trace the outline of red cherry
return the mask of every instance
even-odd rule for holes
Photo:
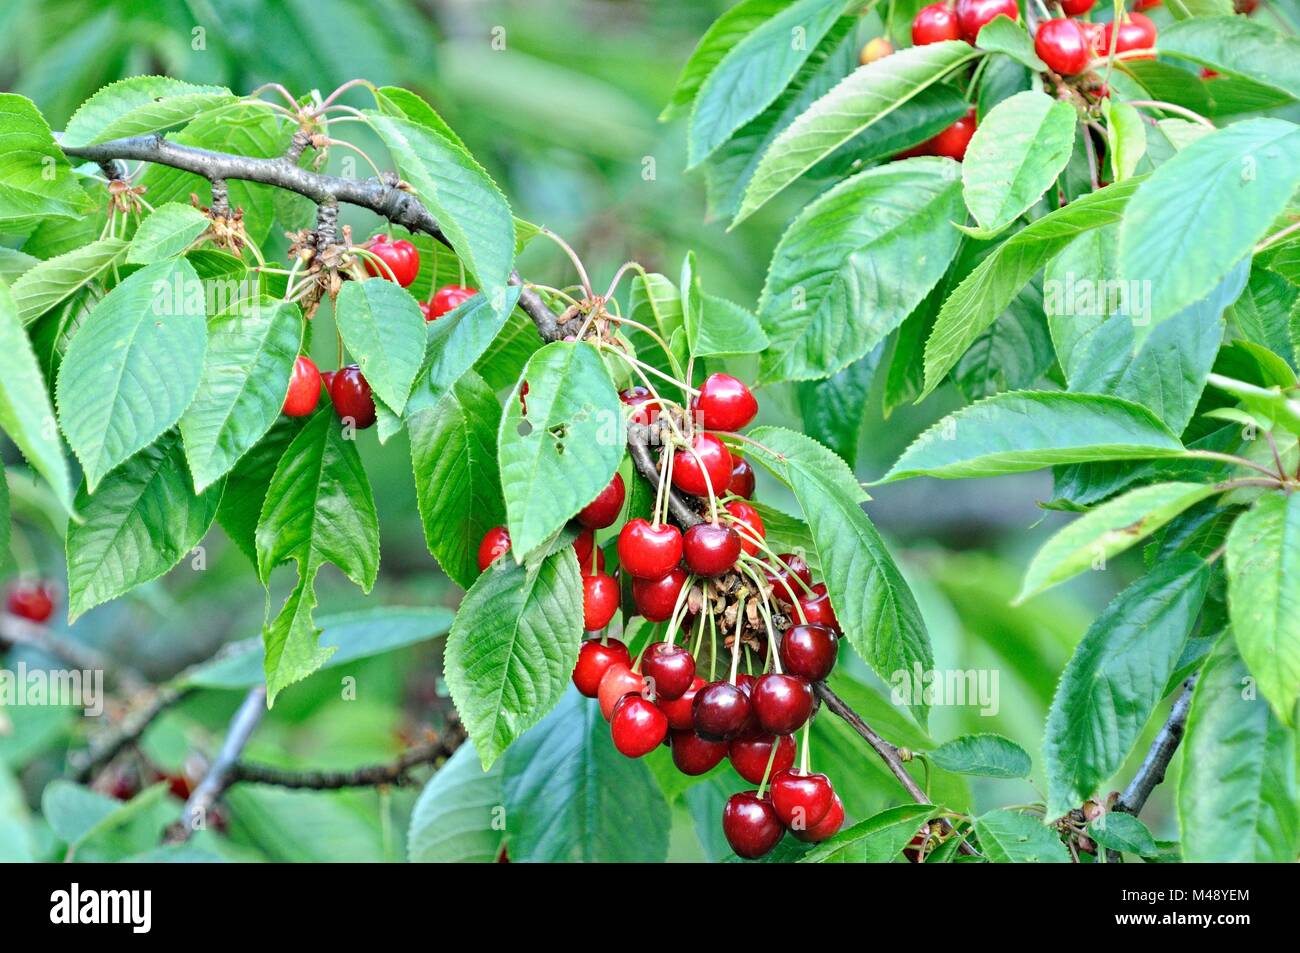
[[[626,645],[619,640],[610,638],[603,645],[600,639],[589,639],[582,643],[572,678],[580,693],[592,699],[597,696],[601,680],[611,665],[620,664],[630,669],[630,657]]]
[[[330,387],[331,398],[337,415],[342,419],[351,418],[356,429],[365,429],[373,425],[376,419],[376,409],[370,386],[357,365],[350,365],[335,372]]]
[[[833,794],[831,807],[824,818],[816,825],[805,830],[794,829],[790,832],[797,840],[814,843],[826,840],[838,832],[844,823],[845,817],[843,803],[838,794]]]
[[[756,859],[770,852],[780,841],[784,831],[770,799],[765,797],[760,799],[756,791],[738,793],[729,798],[723,810],[722,823],[724,834],[733,851],[742,858]]]
[[[908,862],[915,863],[921,862],[921,857],[920,853],[930,832],[929,823],[923,825],[915,836],[910,840],[908,845],[904,848],[903,853]]]
[[[741,540],[743,552],[753,556],[759,551],[758,542],[765,539],[765,527],[758,511],[749,503],[741,501],[733,501],[725,504],[725,509],[736,521],[735,529]]]
[[[409,287],[414,281],[419,271],[420,260],[418,250],[407,240],[390,241],[386,235],[380,234],[372,238],[369,252],[388,266],[387,270],[368,257],[365,261],[365,269],[369,275],[389,279],[389,269],[401,288]]]
[[[10,586],[6,599],[6,608],[9,613],[39,624],[44,623],[52,616],[54,604],[54,594],[52,589],[43,582],[16,582]]]
[[[436,290],[430,303],[427,319],[431,321],[450,312],[479,292],[474,288],[456,285],[445,285]]]
[[[733,739],[730,743],[728,753],[732,766],[743,779],[754,784],[761,784],[767,771],[773,745],[776,745],[776,754],[772,762],[770,776],[793,766],[796,752],[795,742],[790,736],[752,735]]]
[[[748,462],[733,451],[731,454],[733,461],[732,475],[728,486],[728,493],[751,500],[755,491],[756,478],[754,469]]]
[[[436,319],[431,310],[432,307],[430,303],[424,301],[417,303],[426,323]]]
[[[770,787],[772,802],[778,816],[786,827],[795,830],[812,828],[825,818],[832,806],[835,793],[829,780],[824,774],[804,774],[791,769],[774,774]]]
[[[590,567],[594,548],[594,532],[588,528],[584,528],[577,536],[572,544],[580,567]]]
[[[825,625],[840,635],[841,630],[824,583],[820,583],[811,587],[812,593],[800,593],[799,602],[807,622]]]
[[[697,433],[692,442],[693,452],[683,449],[676,450],[674,457],[672,479],[673,484],[682,491],[695,496],[707,497],[711,488],[713,495],[724,493],[730,482],[733,467],[730,453],[720,439],[710,433]]]
[[[611,576],[601,573],[582,577],[584,628],[588,631],[598,631],[607,625],[619,608],[619,585]]]
[[[592,552],[585,563],[580,564],[580,572],[583,577],[592,576],[604,572],[605,562],[604,552],[598,548],[593,548]]]
[[[691,571],[698,575],[712,577],[724,574],[734,566],[742,551],[742,542],[738,533],[731,528],[712,523],[699,523],[687,530],[684,539],[684,549],[686,564]]]
[[[668,721],[663,712],[652,702],[636,694],[627,694],[622,697],[614,707],[611,719],[611,732],[615,747],[621,753],[630,758],[639,758],[653,750],[665,740],[668,730]]]
[[[944,0],[920,8],[913,21],[911,31],[913,44],[917,46],[930,44],[946,40],[957,40],[961,38],[957,17],[950,4]]]
[[[647,425],[651,423],[657,418],[661,408],[658,402],[654,400],[648,388],[636,385],[619,392],[620,401],[633,408],[630,418],[632,422]]]
[[[683,552],[683,542],[680,530],[669,524],[650,524],[647,520],[638,517],[627,522],[620,532],[617,546],[620,564],[632,576],[643,579],[658,579],[666,575],[678,564]]]
[[[619,662],[614,662],[607,667],[598,685],[597,696],[602,714],[607,720],[611,717],[614,707],[621,698],[628,694],[635,693],[639,695],[645,688],[645,679],[639,674],[632,671],[629,665]]]
[[[793,577],[797,577],[805,584],[810,586],[812,578],[811,571],[803,557],[790,553],[778,554],[779,559],[788,569],[778,565],[774,571],[766,568],[764,572],[767,582],[773,586],[773,595],[783,604],[792,607],[796,601],[805,591]]]
[[[668,620],[671,616],[682,588],[688,576],[684,570],[674,567],[669,573],[657,579],[633,578],[631,587],[633,599],[638,611],[648,622],[659,622]]]
[[[1161,5],[1164,0],[1135,0],[1134,9],[1140,11],[1154,8]],[[1253,4],[1255,0],[1249,0]]]
[[[173,796],[182,801],[187,801],[193,791],[193,785],[189,778],[182,772],[174,775],[164,775],[162,779],[167,782],[169,791]]]
[[[585,507],[578,513],[576,518],[579,523],[590,529],[598,529],[610,526],[616,521],[622,509],[625,498],[625,484],[620,474],[616,473],[610,483]]]
[[[1035,50],[1040,58],[1053,71],[1063,76],[1070,76],[1084,72],[1092,60],[1093,52],[1089,38],[1084,28],[1077,20],[1066,18],[1048,20],[1040,25],[1035,40]]]
[[[947,157],[959,161],[963,159],[970,141],[977,127],[976,111],[972,108],[966,116],[958,120],[924,144],[929,151],[925,154]]]
[[[313,361],[305,355],[299,355],[296,359],[291,375],[288,389],[282,409],[284,414],[291,417],[302,417],[311,413],[316,407],[319,400],[322,385],[321,374]]]
[[[1157,27],[1151,19],[1142,13],[1134,12],[1127,14],[1128,19],[1119,24],[1115,48],[1116,53],[1132,50],[1154,48],[1157,37]],[[1104,25],[1094,38],[1098,55],[1109,55],[1114,22]],[[1132,59],[1155,59],[1154,53],[1146,56],[1129,58]]]
[[[665,713],[669,720],[670,727],[676,731],[694,730],[693,709],[694,698],[700,688],[706,684],[704,680],[698,676],[693,678],[689,689],[677,699],[668,700],[661,698],[657,700],[657,704]]]
[[[727,754],[727,742],[709,741],[701,738],[692,730],[673,730],[670,737],[673,762],[680,772],[689,776],[696,776],[704,774],[716,767]]]
[[[642,657],[641,671],[644,677],[652,681],[655,693],[658,698],[669,700],[680,698],[690,689],[695,673],[695,660],[684,647],[661,642],[648,647]]]
[[[693,719],[696,732],[708,740],[727,740],[741,733],[746,727],[750,719],[752,709],[749,697],[739,686],[720,681],[703,686],[696,694],[693,706]]]
[[[1004,15],[1014,21],[1019,20],[1019,11],[1016,0],[956,0],[955,10],[962,36],[968,43],[975,44],[981,28],[999,15]]]
[[[332,400],[332,396],[330,390],[334,379],[338,371],[320,371],[321,380],[327,396]]]
[[[728,374],[717,372],[708,377],[700,386],[700,393],[692,400],[692,408],[697,417],[698,425],[712,430],[733,432],[740,430],[751,422],[758,413],[758,404],[751,391],[742,381]]]
[[[484,536],[478,550],[477,561],[480,573],[510,549],[511,542],[508,530],[503,526],[497,526],[490,529]]]
[[[813,694],[810,683],[804,678],[785,674],[769,673],[758,678],[751,692],[752,709],[760,727],[766,733],[782,735],[791,734],[806,723],[812,712]]]
[[[1079,16],[1091,10],[1095,4],[1097,0],[1061,0],[1062,11],[1068,16]],[[1140,7],[1142,0],[1138,0],[1136,5]],[[1158,3],[1161,0],[1154,0]]]
[[[837,657],[838,639],[835,632],[825,625],[810,623],[793,625],[785,634],[779,647],[783,667],[787,673],[813,681],[824,680],[833,669]]]

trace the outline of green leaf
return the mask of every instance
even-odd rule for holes
[[[206,230],[210,223],[208,217],[192,205],[170,202],[156,208],[140,225],[132,239],[127,256],[127,263],[150,264],[180,255]]]
[[[1200,501],[1221,491],[1215,485],[1183,482],[1166,482],[1138,488],[1101,505],[1075,520],[1051,537],[1038,551],[1027,570],[1017,603],[1091,568],[1104,567],[1107,560],[1136,544]]]
[[[452,312],[428,324],[425,362],[417,376],[417,382],[407,405],[408,418],[421,410],[432,408],[468,370],[510,331],[508,323],[518,298],[520,289],[512,285],[499,300],[494,301],[481,294],[474,296]],[[488,380],[494,388],[506,386],[518,379],[518,373],[512,373],[508,382]],[[533,342],[538,340],[535,327],[525,319],[526,331]],[[494,354],[493,359],[487,362],[495,367],[504,362],[502,354]],[[487,379],[484,368],[476,368]]]
[[[1192,61],[1221,73],[1240,76],[1282,91],[1294,98],[1300,98],[1300,40],[1263,23],[1240,16],[1190,18],[1162,29],[1158,40],[1161,53]]]
[[[884,477],[882,483],[923,475],[949,479],[1004,475],[1064,463],[1128,459],[1148,459],[1181,455],[1183,449],[1177,438],[1147,409],[1131,402],[1107,396],[1024,391],[1001,394],[975,403],[949,416],[918,436]]]
[[[960,235],[950,222],[962,216],[956,165],[949,160],[929,157],[909,160],[867,170],[843,182],[819,198],[794,220],[775,250],[759,305],[759,316],[770,342],[762,357],[761,381],[817,379],[829,376],[865,355],[915,309],[946,271],[960,243]]]
[[[85,612],[165,574],[197,546],[213,522],[222,492],[220,484],[197,496],[192,492],[180,438],[171,432],[108,474],[92,497],[82,488],[75,505],[82,522],[71,522],[66,539],[69,594],[69,622]]]
[[[3,147],[0,151],[0,223],[15,230],[31,227],[49,217],[78,218],[90,208],[91,200],[78,183],[66,158],[55,143],[49,126],[31,101],[17,94],[0,93],[0,129],[4,130]]]
[[[553,712],[518,742],[505,757],[503,785],[512,860],[539,862],[662,862],[668,855],[670,811],[651,773],[642,761],[626,758],[616,751],[598,705],[570,689]],[[576,562],[566,554],[563,561],[576,572]]]
[[[1101,847],[1126,853],[1136,854],[1143,857],[1154,857],[1159,853],[1159,849],[1148,828],[1133,815],[1121,812],[1108,812],[1088,824],[1088,833]]]
[[[1147,146],[1146,127],[1136,108],[1122,101],[1106,98],[1102,103],[1103,114],[1106,120],[1107,143],[1113,181],[1120,181],[1132,177],[1145,154]]]
[[[519,383],[507,400],[499,431],[498,458],[514,558],[519,561],[539,547],[610,483],[624,454],[625,428],[621,404],[598,353],[587,344],[558,342],[543,347],[530,358]],[[521,394],[521,386],[527,384],[527,394]]]
[[[505,824],[501,762],[485,773],[472,743],[467,741],[443,765],[424,788],[412,811],[407,846],[409,860],[414,863],[489,863],[497,859],[505,839]]]
[[[921,804],[904,804],[887,809],[834,835],[816,846],[800,859],[799,863],[888,863],[896,859],[925,822],[936,811],[933,806]]]
[[[277,466],[286,449],[302,428],[305,419],[280,416],[265,436],[240,459],[225,479],[226,489],[218,509],[217,520],[230,538],[255,567],[257,561],[255,535],[266,493]]]
[[[1041,289],[1036,280],[1026,285],[998,318],[978,336],[952,370],[951,379],[963,396],[972,401],[1006,391],[1032,388],[1050,371],[1056,359],[1044,314]]]
[[[445,121],[425,100],[415,93],[399,87],[385,86],[377,90],[376,95],[377,106],[385,115],[403,117],[431,129],[461,149],[467,149],[464,143]]]
[[[1031,70],[1037,72],[1047,71],[1047,66],[1036,54],[1033,40],[1024,26],[1018,21],[1014,21],[1002,13],[979,29],[977,44],[980,49],[989,53],[1002,53]]]
[[[367,380],[380,399],[397,414],[402,412],[423,358],[426,339],[425,321],[415,300],[395,283],[380,279],[345,282],[336,302],[335,320],[347,349],[357,360]]]
[[[727,300],[703,294],[694,254],[688,253],[683,263],[680,300],[683,325],[690,353],[697,357],[734,355],[756,353],[768,346],[768,340],[754,315],[745,309]]]
[[[962,41],[944,41],[905,49],[856,70],[813,105],[780,134],[762,158],[746,190],[742,205],[731,227],[740,223],[824,158],[961,65],[982,54]]]
[[[570,547],[562,547],[558,552],[524,565],[501,559],[480,576],[465,595],[452,626],[446,647],[444,671],[449,689],[486,770],[528,728],[538,723],[566,692],[582,637],[582,594],[578,566]]]
[[[1260,862],[1293,863],[1300,847],[1300,792],[1296,777],[1296,736],[1277,719],[1268,705],[1256,696],[1245,664],[1238,654],[1231,632],[1220,640],[1202,669],[1191,703],[1184,742],[1183,766],[1176,797],[1183,858],[1187,863]]]
[[[1121,592],[1092,623],[1063,672],[1048,717],[1043,746],[1048,784],[1048,817],[1057,818],[1098,792],[1100,786],[1121,767],[1160,700],[1204,600],[1210,580],[1210,567],[1199,556],[1183,555],[1162,563]]]
[[[962,736],[945,743],[927,755],[939,768],[963,774],[1000,778],[1017,778],[1028,777],[1032,769],[1032,762],[1028,753],[1013,741],[997,734],[983,733]]]
[[[1260,690],[1284,724],[1294,727],[1296,703],[1300,695],[1300,577],[1296,562],[1300,561],[1300,500],[1290,495],[1267,494],[1235,522],[1227,540],[1228,598],[1233,632],[1240,654],[1259,684]]]
[[[210,320],[208,327],[209,340],[198,391],[178,423],[196,490],[200,492],[224,475],[269,431],[280,415],[304,332],[299,306],[277,299],[263,297],[237,302]]]
[[[117,139],[159,132],[187,122],[204,112],[236,102],[237,98],[225,86],[197,85],[164,76],[136,76],[113,83],[100,89],[80,106],[66,124],[61,143],[68,146],[85,146]]]
[[[1035,817],[1006,810],[993,810],[975,819],[975,831],[982,851],[992,863],[1069,863],[1069,855],[1055,832]]]
[[[856,463],[859,437],[867,404],[884,349],[879,344],[871,353],[826,380],[814,382],[798,382],[795,390],[804,432],[809,436],[830,448],[851,467]]]
[[[669,119],[694,102],[701,85],[727,54],[742,39],[789,5],[789,0],[742,0],[716,19],[704,33],[682,69],[669,100],[660,116],[661,121]]]
[[[964,198],[967,206],[984,232],[989,235],[998,233],[1032,207],[1053,184],[1068,162],[1074,147],[1076,112],[1070,104],[1053,98],[1040,91],[1026,91],[1015,95],[997,105],[979,125],[972,138],[961,166]]]
[[[120,260],[129,245],[125,240],[117,238],[104,238],[39,263],[27,271],[13,283],[13,295],[18,308],[19,318],[24,325],[29,325],[38,317],[54,308],[88,285]]]
[[[93,493],[103,476],[175,425],[195,395],[203,371],[207,331],[198,276],[187,260],[177,259],[145,267],[124,280],[96,305],[73,337],[60,368],[56,394],[60,424],[84,470],[89,491]]]

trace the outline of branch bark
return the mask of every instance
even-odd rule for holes
[[[346,771],[294,771],[243,761],[236,763],[230,783],[246,782],[277,786],[291,789],[326,790],[387,785],[400,785],[408,782],[411,769],[421,765],[432,764],[449,757],[459,748],[466,738],[464,730],[457,724],[446,736],[408,749],[393,762],[365,766]]]
[[[168,843],[182,843],[188,841],[196,830],[206,826],[210,812],[233,782],[237,763],[252,734],[260,723],[266,711],[266,686],[258,685],[249,691],[232,720],[221,749],[206,775],[187,800],[181,819],[167,834]]]
[[[1153,742],[1137,773],[1119,798],[1116,809],[1136,816],[1142,809],[1155,787],[1163,782],[1168,767],[1183,737],[1197,676],[1192,674],[1183,684],[1182,692],[1174,703],[1168,718]]]

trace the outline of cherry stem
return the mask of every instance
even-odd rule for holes
[[[757,793],[758,798],[762,798],[767,788],[779,745],[780,740],[779,736],[773,736],[774,740],[770,748],[769,756]]]
[[[1299,221],[1267,237],[1257,244],[1254,249],[1254,254],[1258,254],[1300,229],[1300,221]]]
[[[770,667],[778,674],[784,674],[780,662],[778,649],[767,592],[754,570],[744,564],[740,564],[743,572],[755,581],[760,597],[758,604],[760,612],[764,619],[769,644],[768,661]]]
[[[684,442],[681,447],[694,457],[700,468],[701,473],[704,477],[710,510],[710,521],[716,524],[719,520],[718,511],[718,501],[712,486],[712,482],[707,469],[701,457],[691,444]]]
[[[1184,107],[1164,101],[1154,100],[1127,100],[1128,105],[1138,108],[1145,108],[1156,109],[1176,114],[1207,127],[1212,130],[1218,129],[1213,122],[1204,116]]]
[[[379,266],[385,273],[387,279],[399,284],[395,275],[388,263],[365,247],[361,246],[351,246],[348,251],[369,261],[377,262]]]
[[[702,644],[705,624],[704,613],[702,612],[695,618],[695,626],[696,630],[692,644],[691,654],[693,658],[698,658]]]
[[[586,269],[574,250],[564,239],[546,227],[541,227],[538,232],[550,239],[563,249],[573,264],[580,278],[584,292],[589,299],[595,296]]]
[[[801,748],[800,773],[806,776],[809,774],[810,760],[810,730],[812,721],[811,716],[805,723],[803,730],[803,735]]]
[[[782,462],[787,460],[786,456],[747,435],[735,432],[720,431],[715,432],[720,436],[739,441],[753,446],[767,454]]]
[[[367,80],[360,78],[355,78],[344,83],[335,89],[313,112],[318,113],[325,108],[329,107],[341,94],[349,89],[360,86],[364,86],[374,92],[375,88],[374,84]]]
[[[680,374],[682,370],[675,356],[667,344],[659,333],[645,324],[620,315],[609,315],[610,320],[614,323],[629,326],[641,331],[651,337],[661,348],[672,366],[673,371]]]
[[[716,681],[717,640],[716,621],[714,613],[706,591],[705,599],[707,610],[710,634],[710,682]]]
[[[1242,457],[1236,455],[1205,450],[1189,450],[1185,451],[1186,455],[1193,458],[1225,462],[1253,469],[1275,479],[1281,476],[1264,466]]]
[[[747,590],[741,589],[737,605],[736,625],[733,638],[732,655],[732,660],[729,680],[730,684],[735,685],[737,680],[738,666],[741,653],[741,646],[740,637],[743,626],[745,605],[747,597]]]
[[[669,626],[665,640],[669,646],[674,645],[681,618],[684,617],[690,586],[693,580],[693,576],[688,576],[686,581],[680,589],[670,618]]]

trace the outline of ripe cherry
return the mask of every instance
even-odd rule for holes
[[[967,115],[936,135],[924,145],[928,151],[924,154],[946,157],[959,161],[963,159],[970,141],[977,127],[976,110],[972,108]]]
[[[586,571],[590,567],[594,548],[594,532],[588,528],[584,528],[577,536],[572,544],[580,567]]]
[[[820,583],[811,587],[812,593],[800,593],[799,602],[807,622],[825,625],[840,634],[841,630],[824,583]]]
[[[743,551],[750,555],[755,555],[759,550],[758,543],[765,539],[765,527],[758,511],[749,503],[741,501],[732,501],[725,504],[725,510],[736,520],[735,529],[740,538]]]
[[[700,386],[700,393],[692,400],[692,407],[700,426],[717,431],[738,431],[750,423],[758,413],[758,404],[751,391],[742,381],[728,374],[717,372],[709,376]]]
[[[891,42],[885,37],[877,37],[868,41],[860,52],[860,64],[865,65],[890,55],[895,51]]]
[[[688,690],[678,698],[669,700],[661,698],[657,699],[657,704],[665,713],[669,720],[670,727],[675,730],[694,730],[693,704],[696,693],[707,683],[697,675],[692,681]]]
[[[1135,10],[1142,11],[1162,5],[1163,0],[1135,0],[1133,6]],[[1252,4],[1255,1],[1251,0]]]
[[[711,488],[713,495],[723,494],[730,482],[733,466],[730,453],[722,441],[712,434],[700,432],[695,435],[691,445],[693,452],[684,448],[676,451],[673,463],[672,482],[677,488],[691,495],[707,497]]]
[[[730,494],[748,499],[752,499],[755,489],[756,479],[753,467],[744,459],[732,451],[733,466],[731,478],[727,489]]]
[[[607,625],[619,608],[619,585],[613,577],[602,572],[582,577],[584,629],[588,631],[598,631]]]
[[[696,694],[693,706],[693,719],[696,732],[708,740],[727,740],[741,733],[749,723],[752,709],[749,696],[739,686],[720,681],[703,686]]]
[[[619,662],[614,662],[608,666],[598,686],[597,696],[602,714],[607,720],[611,717],[614,707],[621,698],[630,693],[640,694],[645,688],[645,679],[639,674],[632,671],[629,665]]]
[[[779,818],[786,827],[795,830],[812,828],[825,818],[832,806],[835,793],[828,778],[823,774],[806,774],[790,769],[773,775],[770,788],[773,805]]]
[[[299,355],[295,362],[282,410],[285,415],[292,417],[302,417],[311,413],[318,404],[322,383],[321,375],[315,363],[305,355]]]
[[[53,590],[43,582],[16,582],[9,587],[6,598],[6,608],[9,613],[39,624],[45,623],[53,614],[54,600]]]
[[[727,743],[711,741],[700,738],[693,730],[675,730],[671,732],[670,741],[674,765],[685,775],[696,776],[704,774],[716,767],[727,754]]]
[[[376,419],[376,409],[370,386],[357,365],[350,365],[335,372],[330,387],[330,395],[337,415],[342,419],[352,418],[356,429],[365,429],[373,425]]]
[[[734,566],[742,551],[742,542],[738,533],[732,528],[713,523],[699,523],[687,530],[684,539],[684,550],[686,563],[691,572],[703,576],[711,577],[723,575]]]
[[[479,292],[474,288],[456,285],[446,285],[436,290],[430,303],[427,319],[431,321],[450,312]]]
[[[581,694],[590,698],[597,697],[601,680],[611,665],[620,664],[630,669],[630,657],[626,645],[619,640],[610,638],[603,645],[601,639],[589,639],[582,643],[572,678],[575,685]]]
[[[814,843],[826,840],[839,831],[843,824],[845,817],[843,803],[838,794],[833,794],[831,807],[826,816],[816,825],[805,830],[794,829],[790,832],[797,840]]]
[[[904,848],[903,853],[908,862],[915,863],[921,862],[921,851],[930,833],[930,828],[928,823],[923,825],[915,836],[910,840],[908,845]]]
[[[998,15],[1005,15],[1013,21],[1019,21],[1019,10],[1016,0],[956,0],[955,10],[962,36],[968,43],[975,44],[980,30]]]
[[[484,570],[498,558],[510,550],[511,541],[508,530],[503,526],[492,527],[484,536],[478,550],[477,561],[480,572]]]
[[[666,575],[678,564],[683,552],[683,541],[681,531],[669,524],[651,524],[645,519],[639,517],[626,522],[620,532],[617,545],[620,565],[632,576],[643,579],[658,579]]]
[[[579,523],[590,529],[598,529],[608,527],[616,521],[622,509],[625,498],[625,484],[620,474],[616,473],[610,483],[585,507],[578,513],[576,518]]]
[[[765,578],[773,587],[773,595],[783,604],[792,607],[797,599],[807,591],[795,579],[801,580],[805,585],[811,586],[812,575],[805,559],[797,554],[785,553],[777,556],[785,568],[778,564],[773,570],[765,570]]]
[[[630,758],[639,758],[653,750],[664,741],[668,731],[668,721],[663,712],[652,702],[638,694],[627,694],[620,699],[614,707],[611,719],[611,732],[614,744],[619,752]]]
[[[1061,0],[1062,9],[1065,14],[1072,17],[1081,15],[1092,9],[1097,0]],[[1136,6],[1140,7],[1142,0],[1138,0]]]
[[[827,626],[815,623],[793,625],[785,634],[779,647],[783,667],[787,673],[813,681],[824,680],[833,669],[837,657],[838,639],[834,631]]]
[[[659,622],[669,620],[676,605],[678,598],[687,578],[686,572],[679,567],[675,567],[665,575],[657,579],[633,578],[631,586],[633,599],[638,611],[648,622]]]
[[[670,700],[679,698],[689,690],[695,675],[695,660],[683,646],[661,642],[648,647],[642,657],[641,671],[644,677],[652,681],[657,698]]]
[[[804,678],[785,674],[769,673],[758,678],[751,692],[751,702],[754,714],[762,730],[766,733],[782,735],[791,734],[803,725],[812,714],[813,694],[810,683]]]
[[[742,858],[756,859],[770,852],[781,840],[784,830],[770,799],[766,797],[760,799],[756,791],[738,793],[729,798],[723,810],[722,823],[724,834],[733,851]]]
[[[1127,19],[1119,23],[1115,47],[1116,53],[1155,47],[1158,32],[1155,23],[1147,16],[1138,12],[1127,13]],[[1096,50],[1099,56],[1109,55],[1115,23],[1106,23],[1100,31],[1095,34]],[[1155,54],[1143,56],[1129,59],[1155,59]]]
[[[957,16],[950,3],[944,0],[920,8],[913,21],[911,31],[913,44],[917,46],[926,45],[946,40],[960,40],[961,34]]]
[[[420,262],[418,250],[407,240],[391,241],[387,235],[380,234],[372,237],[369,252],[388,266],[387,270],[368,257],[365,261],[365,268],[368,274],[388,279],[390,270],[399,285],[404,288],[411,285],[418,274]]]
[[[795,741],[789,736],[759,735],[748,735],[731,740],[727,754],[732,766],[743,779],[754,784],[761,784],[768,770],[769,758],[773,759],[769,777],[793,766],[796,752]],[[775,759],[771,754],[774,743],[776,747]]]
[[[319,373],[327,396],[332,400],[330,393],[333,381],[338,371],[323,371]]]
[[[605,562],[604,552],[598,548],[593,548],[592,552],[585,563],[581,563],[579,567],[581,575],[586,576],[591,576],[604,572]]]
[[[1093,57],[1093,50],[1086,31],[1079,21],[1068,18],[1048,20],[1040,25],[1035,40],[1035,50],[1039,57],[1053,71],[1063,76],[1072,76],[1086,71]]]
[[[619,392],[620,400],[633,409],[630,418],[632,422],[645,425],[652,423],[658,416],[661,408],[658,402],[652,398],[651,392],[645,387],[636,385]]]

